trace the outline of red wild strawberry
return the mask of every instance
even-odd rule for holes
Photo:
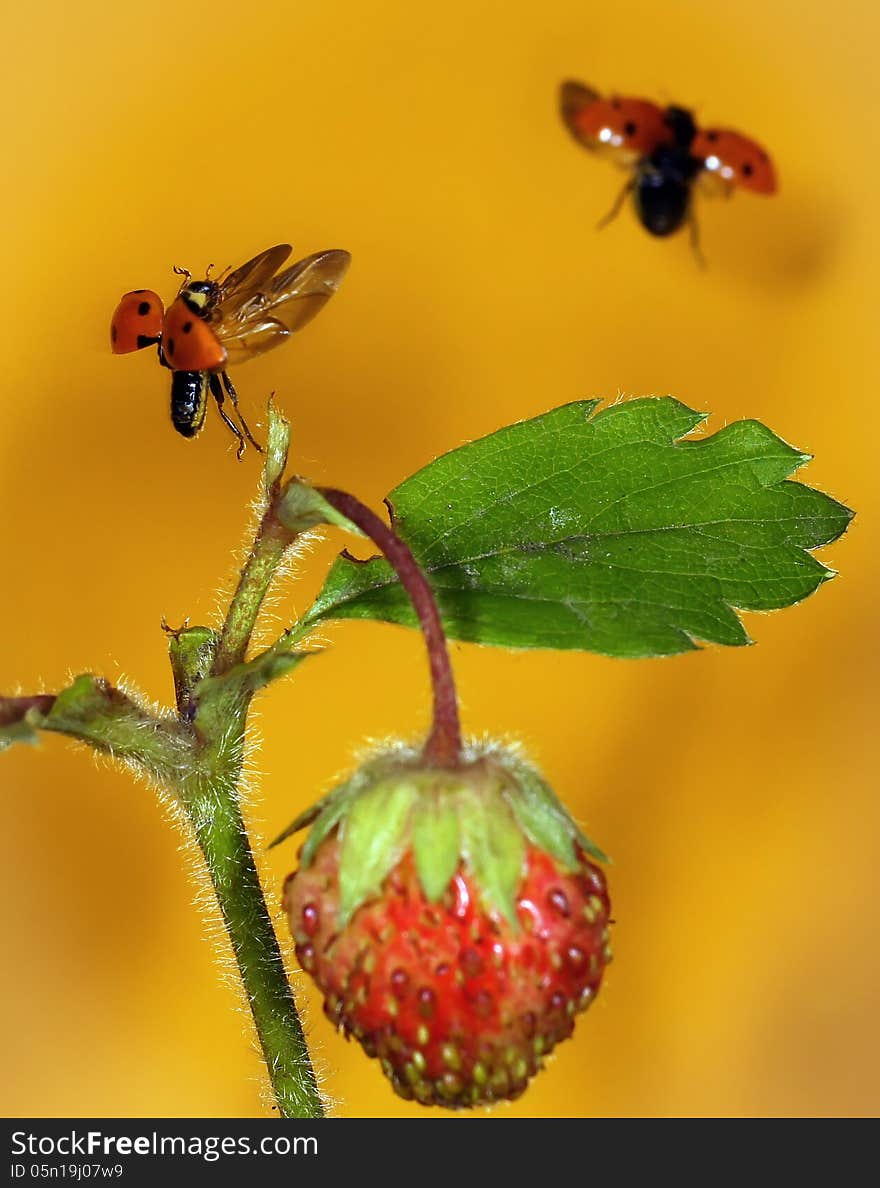
[[[537,772],[515,757],[492,747],[473,751],[453,770],[426,768],[416,753],[398,749],[379,755],[281,835],[315,822],[301,853],[301,867],[285,881],[284,904],[300,963],[323,991],[327,1016],[381,1062],[398,1095],[458,1109],[519,1096],[555,1045],[572,1034],[575,1015],[593,1002],[611,953],[608,944],[609,903],[604,876],[588,856],[604,857],[580,831]]]

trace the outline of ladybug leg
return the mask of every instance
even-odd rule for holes
[[[248,440],[258,452],[263,453],[262,448],[254,438],[241,412],[238,402],[237,392],[227,374],[225,370],[221,374],[222,382],[226,392],[230,398],[235,409],[241,425]]]
[[[601,219],[597,225],[597,230],[602,230],[616,218],[620,212],[627,198],[634,188],[635,184],[635,178],[628,181],[618,195],[613,205],[608,213]]]
[[[209,382],[210,389],[221,417],[226,425],[238,440],[237,458],[240,462],[246,446],[246,442],[239,429],[226,413],[223,407],[224,403],[224,392],[217,374],[211,372]]]
[[[699,267],[703,269],[707,268],[707,262],[701,250],[698,221],[692,205],[689,210],[687,219],[689,231],[690,246]]]

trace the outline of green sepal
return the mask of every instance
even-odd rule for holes
[[[510,784],[504,789],[502,794],[512,810],[521,828],[531,842],[547,852],[564,869],[575,869],[577,862],[574,839],[576,827],[558,801],[554,804],[555,797],[539,778],[527,778],[524,772],[520,784]]]
[[[592,858],[607,865],[613,864],[613,860],[595,843],[578,827],[576,833],[577,840],[582,849]]]
[[[575,842],[593,858],[606,863],[610,860],[580,829],[553,791],[537,772],[525,763],[517,761],[509,765],[515,768],[517,779],[507,784],[502,793],[514,813],[521,828],[532,843],[544,850],[563,868],[573,870],[579,865]]]
[[[363,787],[363,780],[359,773],[350,779],[335,787],[297,816],[266,848],[271,849],[302,830],[314,824],[305,842],[300,861],[303,866],[309,865],[319,845],[337,824],[352,795]]]
[[[517,892],[523,875],[525,854],[525,837],[513,815],[505,803],[498,796],[484,795],[464,788],[457,794],[459,824],[461,829],[461,852],[472,873],[487,906],[497,909],[516,931],[519,927],[515,906]]]
[[[461,841],[457,801],[454,795],[440,788],[437,792],[423,792],[412,813],[412,843],[417,873],[423,890],[430,901],[435,902],[442,897],[461,861]]]
[[[327,808],[318,816],[307,837],[302,849],[301,862],[304,867],[310,865],[320,845],[340,822],[353,798],[357,793],[357,788],[347,784],[342,789],[338,789]],[[307,810],[300,818],[308,818],[310,814]],[[297,828],[290,831],[297,832]]]
[[[412,807],[419,793],[416,784],[406,780],[402,774],[393,779],[383,780],[367,791],[355,798],[341,825],[341,849],[339,871],[340,900],[339,923],[343,927],[364,901],[379,891],[385,878],[401,858],[405,850]]]

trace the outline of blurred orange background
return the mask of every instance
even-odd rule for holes
[[[298,254],[345,246],[355,259],[341,292],[299,340],[233,374],[253,422],[273,388],[293,422],[295,469],[378,502],[389,489],[440,451],[576,397],[669,393],[713,415],[709,429],[751,415],[817,457],[801,476],[859,510],[850,534],[820,556],[844,573],[801,607],[747,620],[758,647],[639,662],[455,646],[466,726],[522,738],[562,796],[611,855],[616,957],[598,1004],[523,1098],[493,1116],[868,1114],[878,1111],[877,795],[876,620],[878,370],[873,342],[878,268],[876,114],[877,6],[850,0],[827,6],[756,0],[727,5],[467,0],[424,9],[400,1],[133,6],[51,2],[10,12],[3,74],[5,184],[0,194],[7,343],[0,462],[4,518],[0,689],[53,690],[79,670],[128,679],[157,701],[172,696],[159,619],[209,621],[230,582],[259,468],[254,452],[237,466],[231,440],[213,412],[198,442],[176,437],[167,418],[168,381],[151,352],[116,359],[108,353],[108,319],[121,292],[139,286],[174,294],[171,265],[237,264],[273,242],[291,239]],[[7,1115],[235,1115],[268,1113],[253,1039],[199,921],[179,838],[146,788],[64,740],[47,737],[40,749],[14,748],[0,760],[5,839],[0,888],[4,960],[0,1110]],[[651,241],[628,211],[598,235],[621,178],[573,144],[555,116],[556,85],[569,76],[612,90],[691,105],[704,120],[738,127],[767,144],[781,173],[781,195],[700,205],[706,273],[696,267],[685,238]],[[367,737],[418,733],[427,720],[426,669],[418,636],[390,626],[352,623],[332,629],[333,648],[259,703],[262,778],[249,812],[259,838],[273,834],[323,789]],[[294,975],[317,1061],[339,1116],[418,1116],[420,1107],[396,1100],[376,1064],[332,1032],[302,975]],[[277,623],[306,610],[341,539],[316,548],[274,605]],[[296,847],[288,844],[264,858],[265,886],[274,912]]]

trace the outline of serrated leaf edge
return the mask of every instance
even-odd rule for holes
[[[692,436],[712,415],[707,412],[698,412],[671,395],[617,400],[603,407],[600,399],[571,402],[534,417],[513,423],[473,441],[452,448],[397,485],[385,500],[393,523],[398,519],[396,506],[401,489],[443,458],[529,423],[536,423],[574,407],[584,406],[584,420],[595,424],[629,406],[654,402],[675,406],[694,420],[691,426],[670,436],[668,444],[679,448],[699,448],[742,426],[757,428],[785,450],[789,464],[785,474],[790,477],[814,457],[796,448],[757,418],[742,418],[722,426],[712,434]],[[810,545],[796,545],[798,549],[812,558],[821,571],[814,586],[801,597],[771,609],[783,609],[806,600],[825,582],[837,576],[837,571],[825,566],[813,555],[815,551],[834,542],[845,532],[855,513],[849,508],[824,492],[803,483],[796,484],[821,495],[842,514],[843,522],[834,535]],[[687,651],[700,650],[700,635],[681,628],[682,647],[672,649],[640,649],[604,651],[598,648],[582,649],[623,658],[644,658],[674,655]],[[364,591],[354,590],[327,607],[321,603],[330,580],[337,571],[334,565],[322,590],[304,618],[303,622],[314,623],[335,617],[333,612],[363,597]],[[741,638],[734,641],[703,640],[733,646],[746,646],[754,644],[737,612],[747,612],[756,609],[723,600],[741,628]],[[515,645],[452,632],[454,638],[468,639],[513,649]],[[372,592],[395,586],[396,578],[391,574],[387,580],[375,582],[371,588]],[[785,477],[760,483],[762,489],[771,490],[789,479]],[[381,563],[381,557],[373,556],[357,563]],[[429,566],[426,572],[429,579],[436,570]],[[530,649],[539,645],[527,644],[523,648]],[[394,617],[383,621],[398,622]]]

